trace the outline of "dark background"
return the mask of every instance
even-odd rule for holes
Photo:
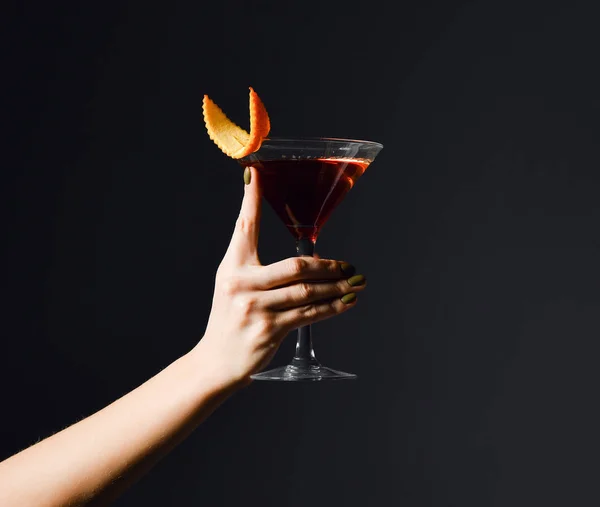
[[[160,2],[15,2],[4,5],[1,26],[2,224],[0,460],[87,415],[132,389],[191,348],[202,334],[209,310],[214,273],[229,240],[243,190],[241,169],[208,140],[201,117],[201,96],[207,92],[235,121],[247,126],[247,86],[256,88],[272,118],[272,135],[353,137],[381,141],[386,147],[324,229],[317,248],[322,255],[352,261],[371,281],[356,310],[315,327],[317,355],[326,365],[360,374],[357,382],[306,384],[255,383],[232,398],[188,439],[115,504],[122,506],[317,506],[342,505],[471,506],[598,505],[599,410],[600,262],[600,89],[598,17],[593,2],[491,1],[218,1],[173,0]],[[293,255],[293,240],[266,208],[260,249],[264,263]],[[290,338],[273,363],[286,363],[294,346]]]

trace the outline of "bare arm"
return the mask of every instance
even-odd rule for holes
[[[0,506],[5,507],[43,507],[107,505],[127,487],[146,472],[162,457],[185,438],[229,396],[249,383],[251,374],[262,369],[271,360],[284,337],[294,328],[339,314],[354,306],[355,302],[346,305],[339,298],[347,293],[361,291],[365,286],[351,287],[346,280],[351,273],[338,261],[317,259],[290,259],[267,266],[260,265],[257,253],[260,200],[256,174],[253,170],[252,183],[247,186],[239,218],[228,250],[217,272],[213,304],[205,335],[195,348],[139,387],[98,412],[0,463]]]
[[[207,369],[203,367],[201,354],[192,351],[136,389],[95,414],[0,463],[0,505],[7,507],[82,505],[106,505],[184,438],[223,401],[238,388],[239,384],[223,382],[206,374]]]

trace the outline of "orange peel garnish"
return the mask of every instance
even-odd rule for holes
[[[257,151],[270,130],[270,119],[263,103],[255,91],[250,87],[249,107],[250,111],[250,129],[249,133],[231,121],[219,107],[205,94],[203,100],[203,114],[205,125],[211,140],[228,156],[235,159],[243,158]]]

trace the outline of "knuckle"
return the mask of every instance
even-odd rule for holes
[[[350,288],[349,285],[346,280],[341,280],[335,284],[335,296],[342,296],[348,292]]]
[[[288,261],[289,265],[289,270],[292,275],[299,275],[306,271],[308,264],[307,260],[301,257],[292,258]]]
[[[304,282],[305,283],[301,283],[298,285],[298,289],[300,296],[301,300],[310,300],[315,294],[315,288],[312,284]]]
[[[337,304],[337,300],[331,300],[327,302],[322,304],[321,303],[319,310],[318,315],[320,319],[328,318],[339,313],[339,308]]]
[[[318,308],[314,305],[307,305],[303,310],[303,317],[309,320],[313,320],[319,316],[319,312]]]
[[[330,260],[325,262],[324,269],[327,273],[335,276],[339,276],[340,272],[339,262]]]
[[[220,285],[222,293],[227,296],[232,296],[236,294],[240,290],[241,286],[241,281],[239,277],[234,275],[228,275],[220,278]]]
[[[256,310],[258,302],[257,298],[251,295],[244,294],[246,295],[241,295],[237,297],[235,302],[236,306],[245,317],[251,314]]]
[[[319,316],[320,319],[324,319],[335,315],[340,312],[337,305],[335,300],[323,304],[320,309]]]
[[[236,222],[236,228],[241,232],[245,234],[249,233],[251,229],[252,225],[251,222],[248,218],[243,215],[239,215]]]
[[[330,315],[334,315],[340,313],[345,310],[348,306],[341,303],[340,299],[336,299],[334,300],[333,300],[328,303],[327,314]]]
[[[267,315],[259,320],[256,326],[256,330],[257,334],[261,336],[266,338],[270,337],[274,334],[275,330],[275,325],[274,320]]]

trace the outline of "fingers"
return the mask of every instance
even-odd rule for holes
[[[230,243],[226,254],[236,262],[240,264],[259,264],[258,257],[258,243],[261,209],[261,196],[258,172],[255,168],[246,167],[244,175],[244,181],[248,183],[244,187],[244,196],[242,202],[240,211]]]
[[[350,277],[354,274],[355,270],[350,264],[328,259],[320,259],[312,257],[293,257],[262,267],[255,277],[256,288],[263,289],[271,289],[284,286],[298,281],[337,280]]]
[[[357,300],[356,295],[352,296],[346,295],[344,299],[338,298],[328,301],[306,305],[282,312],[277,315],[277,324],[291,330],[306,325],[330,318],[345,312],[356,305]]]
[[[306,305],[312,303],[321,302],[340,298],[350,293],[358,293],[366,288],[366,278],[362,275],[357,275],[350,278],[328,283],[324,282],[317,283],[313,282],[301,282],[284,287],[263,292],[264,296],[262,302],[268,309],[281,310],[290,309]]]

